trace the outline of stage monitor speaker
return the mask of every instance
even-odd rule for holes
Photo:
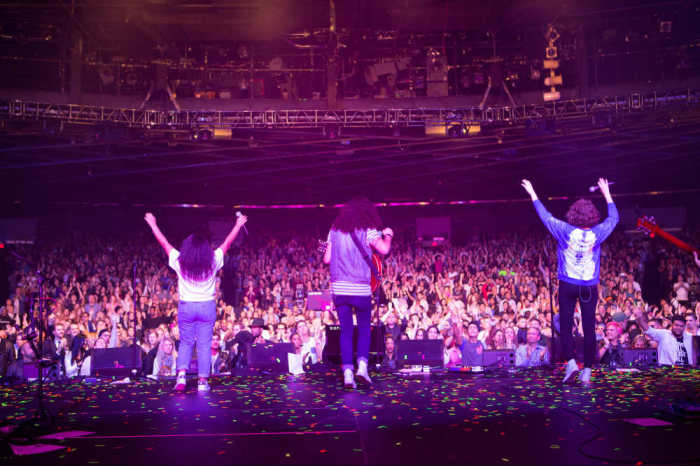
[[[307,299],[307,309],[318,311],[324,311],[326,307],[330,305],[331,301],[330,290],[326,290],[321,292],[309,292]]]
[[[340,363],[340,325],[330,325],[326,327],[326,343],[323,350],[323,361],[338,364]],[[384,353],[384,344],[383,339],[384,335],[384,331],[383,327],[376,326],[372,326],[370,338],[370,356],[376,356]],[[358,334],[357,326],[354,326],[353,337],[353,362],[356,358]]]
[[[123,377],[131,375],[134,371],[138,372],[142,366],[142,349],[138,346],[135,345],[127,347],[119,348],[93,349],[91,356],[91,375],[96,376],[114,376]]]
[[[483,353],[483,367],[486,368],[509,367],[515,366],[515,350],[485,350]]]
[[[629,367],[643,367],[656,366],[658,362],[658,354],[657,349],[649,348],[651,349],[623,349],[622,352],[624,366]]]
[[[294,347],[292,343],[263,343],[249,345],[247,349],[247,367],[251,369],[259,369],[276,372],[288,372],[288,353],[294,353]]]
[[[442,340],[400,340],[397,344],[397,367],[412,366],[417,366],[442,367],[444,360],[443,356],[444,352]]]

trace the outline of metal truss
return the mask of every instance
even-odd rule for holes
[[[264,128],[287,129],[332,126],[360,128],[423,127],[428,123],[437,124],[455,121],[469,121],[479,123],[483,126],[519,123],[529,120],[545,118],[570,119],[580,118],[602,113],[627,113],[653,111],[661,108],[682,105],[698,105],[700,98],[697,90],[687,89],[662,93],[636,93],[620,96],[570,99],[544,103],[513,106],[485,107],[458,107],[348,110],[297,109],[256,111],[244,110],[204,110],[175,112],[70,104],[54,104],[20,100],[0,99],[0,119],[29,120],[56,120],[74,124],[111,124],[146,129],[168,128],[173,129],[193,129],[205,127],[256,129]]]

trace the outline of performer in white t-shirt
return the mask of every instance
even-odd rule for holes
[[[216,315],[215,290],[216,272],[223,267],[223,257],[247,220],[246,216],[238,216],[235,225],[222,244],[216,250],[212,250],[208,240],[201,234],[192,234],[183,241],[180,252],[172,247],[156,224],[156,218],[150,213],[146,213],[145,220],[151,228],[154,235],[169,257],[169,266],[178,274],[178,292],[179,296],[178,321],[180,344],[177,360],[177,377],[175,390],[184,392],[186,385],[186,370],[190,363],[193,345],[197,342],[199,380],[198,391],[207,392],[210,388],[208,382],[211,366],[211,343]]]

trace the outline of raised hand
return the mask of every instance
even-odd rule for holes
[[[530,196],[533,201],[537,200],[537,195],[535,192],[534,188],[529,180],[525,179],[521,180],[521,185],[526,191]]]
[[[694,260],[695,262],[698,267],[700,267],[700,258],[699,260],[697,251],[695,251],[693,252]]]
[[[609,183],[607,179],[603,178],[599,178],[597,184],[601,192],[605,198],[608,202],[611,202],[612,200],[610,192]]]
[[[239,215],[238,217],[237,215],[236,226],[240,228],[247,222],[248,218],[246,215]]]
[[[643,309],[640,307],[635,307],[633,314],[634,315],[636,320],[638,320],[643,317],[644,313]]]
[[[144,219],[151,228],[155,227],[156,225],[156,219],[154,215],[152,213],[148,212],[147,214],[146,212]]]

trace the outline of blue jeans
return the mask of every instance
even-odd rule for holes
[[[178,308],[178,322],[180,337],[180,344],[177,359],[177,371],[185,370],[189,367],[193,346],[196,340],[197,352],[198,377],[207,378],[211,370],[211,345],[216,315],[216,305],[214,300],[203,302],[190,302],[180,301]]]
[[[352,369],[353,365],[352,357],[353,355],[353,307],[357,313],[358,334],[358,341],[357,350],[358,360],[368,361],[369,354],[370,338],[371,296],[359,296],[333,295],[334,303],[337,310],[340,323],[340,337],[341,359],[343,369]]]

